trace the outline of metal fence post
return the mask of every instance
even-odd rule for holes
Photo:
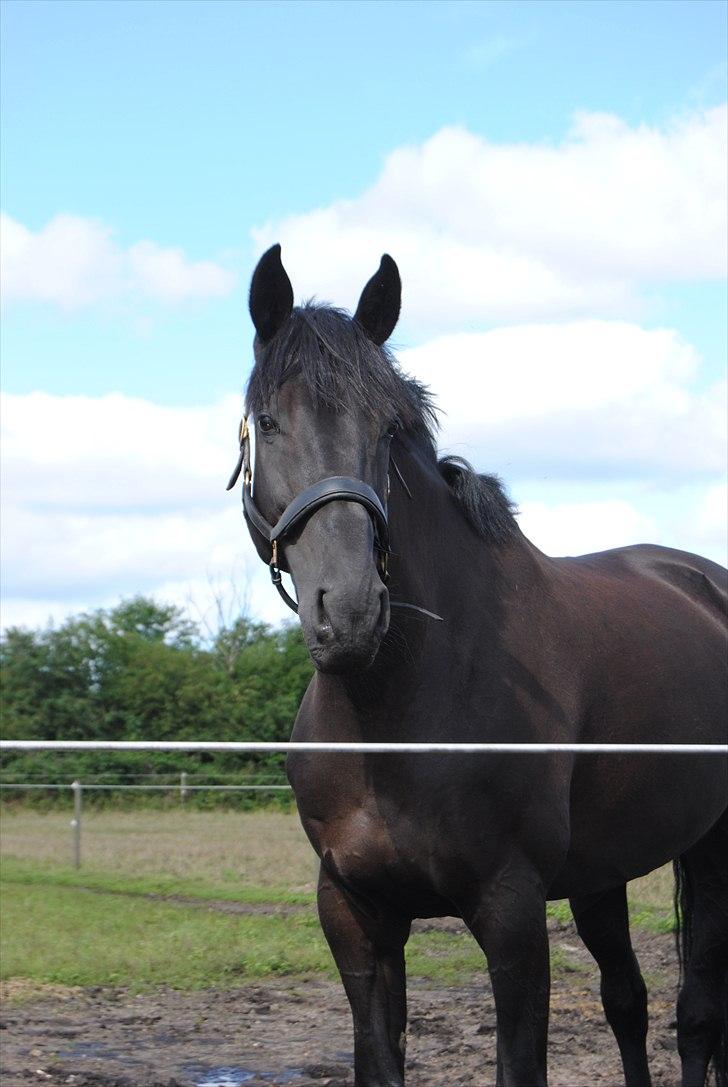
[[[75,780],[71,785],[74,795],[74,816],[71,822],[71,826],[73,831],[73,852],[74,866],[77,870],[81,865],[81,831],[82,809],[82,786],[79,780]]]
[[[180,775],[180,801],[183,805],[188,795],[187,784],[187,780],[188,776],[186,771],[182,771]]]

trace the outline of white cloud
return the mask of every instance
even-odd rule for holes
[[[728,565],[728,487],[724,482],[708,488],[698,501],[693,515],[689,519],[694,536],[702,549],[724,565]],[[675,534],[684,527],[682,520],[675,528]]]
[[[468,65],[479,68],[485,68],[490,67],[517,47],[518,41],[505,35],[494,35],[474,42],[467,48],[464,59]]]
[[[57,215],[38,231],[32,231],[6,214],[1,214],[0,229],[3,298],[6,302],[23,301],[52,303],[66,309],[75,309],[113,298],[149,298],[171,303],[229,295],[235,285],[235,275],[212,261],[191,262],[181,249],[161,247],[145,239],[125,250],[115,242],[111,228],[95,220],[67,214]]]
[[[723,382],[700,391],[700,359],[694,348],[669,329],[646,330],[628,322],[581,321],[558,325],[524,325],[481,333],[453,334],[401,353],[403,367],[432,388],[443,411],[442,446],[506,476],[550,479],[696,477],[723,473],[726,461],[726,396]]]
[[[404,313],[413,326],[429,331],[502,321],[551,319],[582,315],[632,315],[639,304],[639,286],[645,282],[688,281],[723,276],[726,268],[726,110],[718,107],[679,118],[663,128],[633,127],[610,114],[580,113],[561,144],[494,144],[461,128],[444,128],[421,145],[398,148],[387,157],[378,180],[358,197],[266,224],[253,232],[259,250],[279,240],[297,293],[344,300],[352,308],[381,251],[389,251],[399,263],[404,283]]]
[[[62,593],[76,598],[84,592],[101,595],[111,583],[122,593],[132,593],[139,588],[152,588],[161,581],[204,576],[206,567],[216,573],[220,568],[233,569],[236,557],[241,548],[242,517],[239,510],[231,508],[202,516],[193,512],[172,514],[109,514],[105,513],[71,514],[56,510],[49,512],[16,507],[7,511],[12,517],[12,530],[7,532],[4,547],[5,577],[19,595],[32,596],[37,587],[55,581]]]
[[[37,508],[66,510],[120,512],[152,510],[159,513],[218,505],[237,454],[236,428],[241,408],[240,397],[231,396],[214,405],[200,408],[168,407],[114,393],[102,397],[58,396],[37,392],[28,395],[2,395],[3,491],[6,502],[22,504],[30,500]]]
[[[235,395],[203,408],[168,407],[116,394],[98,398],[35,394],[2,396],[3,452],[3,501],[2,540],[4,599],[1,624],[43,625],[50,616],[57,622],[88,608],[113,605],[120,597],[143,593],[204,613],[214,611],[215,596],[221,594],[227,608],[233,607],[236,593],[248,599],[252,613],[268,621],[280,621],[287,611],[271,590],[269,575],[250,543],[242,515],[239,489],[227,495],[225,485],[236,460],[240,400]]]
[[[162,248],[150,241],[141,241],[132,246],[127,253],[131,270],[140,287],[150,296],[169,302],[182,302],[192,298],[202,298],[224,296],[231,292],[235,284],[235,277],[220,266],[210,261],[190,262],[181,249]]]
[[[186,608],[194,618],[206,617],[213,626],[218,598],[229,616],[241,601],[255,617],[275,623],[288,616],[288,611],[271,588],[269,573],[253,549],[243,520],[239,494],[222,498],[216,511],[182,510],[176,513],[111,514],[93,511],[83,514],[68,513],[60,509],[41,510],[18,506],[6,506],[3,529],[3,556],[5,599],[2,609],[2,625],[43,625],[51,617],[56,623],[71,614],[116,603],[120,598],[143,594]]]
[[[24,627],[32,629],[43,628],[50,623],[58,625],[73,616],[77,616],[93,607],[102,607],[118,603],[118,595],[90,603],[87,595],[76,601],[68,599],[61,601],[56,597],[50,596],[42,600],[30,599],[14,596],[3,599],[0,617],[0,624],[4,630],[14,627]]]
[[[637,543],[658,542],[659,528],[652,519],[642,514],[629,502],[617,500],[561,503],[527,502],[522,504],[518,521],[523,532],[540,550],[550,555],[579,555]]]

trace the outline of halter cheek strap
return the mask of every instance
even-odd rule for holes
[[[360,480],[342,476],[329,477],[321,480],[298,494],[288,505],[275,525],[271,525],[261,513],[254,500],[252,492],[252,474],[250,462],[250,439],[247,418],[240,423],[240,449],[238,461],[227,486],[230,491],[243,471],[243,506],[247,521],[271,548],[269,565],[272,582],[287,605],[297,613],[298,605],[284,588],[279,563],[279,554],[287,538],[319,509],[333,501],[355,502],[363,506],[370,515],[374,528],[374,545],[378,554],[377,567],[383,581],[387,580],[387,559],[389,544],[387,514],[378,496],[372,487]]]

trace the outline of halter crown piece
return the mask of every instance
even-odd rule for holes
[[[288,505],[275,525],[271,525],[263,516],[255,504],[252,491],[252,472],[250,458],[250,434],[246,416],[241,420],[239,434],[239,457],[226,489],[231,491],[243,471],[243,508],[246,521],[271,548],[269,566],[272,582],[285,603],[297,613],[299,605],[288,593],[283,585],[279,562],[287,538],[319,509],[332,501],[354,502],[363,506],[371,516],[374,529],[374,546],[377,553],[377,567],[382,581],[388,580],[387,559],[389,548],[388,524],[386,511],[374,489],[363,481],[343,476],[327,477],[300,492]]]

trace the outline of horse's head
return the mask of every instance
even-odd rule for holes
[[[244,488],[248,524],[258,551],[266,562],[291,573],[298,599],[298,610],[307,646],[318,670],[344,673],[370,666],[389,625],[389,603],[386,585],[387,502],[390,443],[403,415],[413,409],[411,387],[397,372],[383,347],[399,316],[401,289],[397,266],[388,255],[364,289],[354,318],[324,305],[294,308],[292,286],[280,260],[280,246],[275,246],[262,257],[252,278],[249,309],[256,329],[255,364],[248,388],[247,405],[255,440],[254,486],[247,479]]]

